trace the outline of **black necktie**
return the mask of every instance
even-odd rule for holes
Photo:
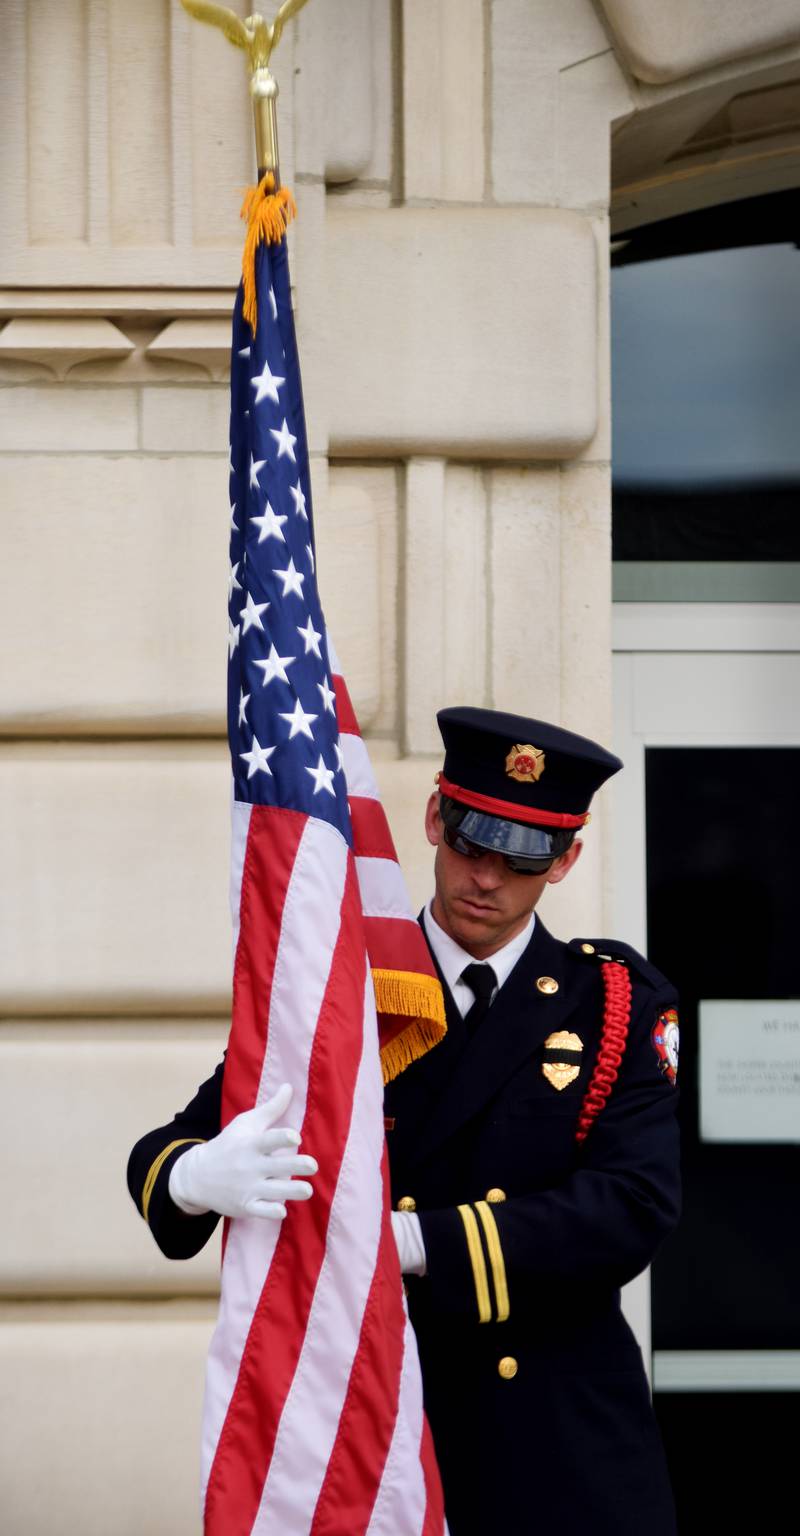
[[[485,963],[475,963],[466,967],[460,977],[475,995],[475,1001],[465,1016],[464,1023],[470,1031],[474,1031],[485,1016],[489,1008],[492,994],[497,985],[497,978],[492,967]]]

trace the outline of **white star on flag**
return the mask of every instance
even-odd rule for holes
[[[326,676],[323,682],[316,685],[321,694],[325,710],[335,715],[335,693],[330,687],[327,676]]]
[[[312,574],[315,574],[315,564],[313,550],[311,545],[307,543],[306,549]]]
[[[305,642],[305,655],[312,653],[318,658],[322,660],[319,645],[321,637],[321,633],[314,630],[311,617],[309,614],[307,625],[305,629],[300,626],[296,626],[298,632]]]
[[[302,517],[307,521],[306,500],[299,481],[295,487],[289,487],[289,491],[294,500],[296,513]]]
[[[246,709],[250,699],[250,694],[246,694],[240,689],[239,711],[238,718],[238,723],[240,726],[247,723],[246,718]]]
[[[230,565],[228,599],[230,601],[234,589],[241,590],[241,586],[236,577],[239,566],[239,561]]]
[[[344,770],[344,762],[340,739],[339,737],[333,745],[337,755],[337,770],[343,772]]]
[[[252,778],[256,772],[262,771],[272,776],[268,763],[268,758],[276,751],[275,747],[262,747],[254,734],[252,751],[239,753],[240,757],[248,763],[248,779]]]
[[[263,626],[260,615],[270,607],[268,601],[257,605],[253,599],[252,593],[248,590],[245,608],[241,611],[242,628],[241,632],[244,636],[253,625],[263,632]]]
[[[237,623],[235,627],[229,618],[228,629],[228,637],[229,659],[232,659],[240,638],[240,627]]]
[[[236,504],[232,503],[230,507],[230,525],[232,530],[238,531],[238,526],[235,521]]]
[[[248,345],[238,350],[238,356],[245,358],[250,356],[251,349]]]
[[[297,659],[292,656],[279,656],[273,643],[266,659],[256,660],[254,665],[264,670],[264,676],[262,686],[266,686],[271,681],[276,678],[285,683],[289,682],[285,668],[293,663]]]
[[[290,726],[289,740],[293,739],[297,734],[302,734],[313,740],[313,734],[310,723],[319,717],[315,714],[305,712],[299,699],[295,703],[294,710],[290,713],[280,713],[280,718],[288,722]]]
[[[276,441],[278,448],[278,460],[283,456],[289,456],[292,462],[296,462],[294,448],[297,438],[290,431],[285,417],[280,430],[271,428],[270,433]]]
[[[260,489],[258,478],[258,474],[267,461],[255,461],[251,452],[250,460],[249,483],[251,488]]]
[[[328,769],[325,765],[321,754],[316,768],[306,766],[306,772],[314,778],[315,782],[313,794],[317,794],[323,789],[335,797],[335,791],[333,787],[333,770]]]
[[[289,565],[286,569],[273,569],[273,574],[281,577],[284,582],[282,596],[284,598],[291,593],[303,598],[302,587],[305,578],[302,573],[298,573],[294,565],[293,558],[290,558]]]
[[[253,376],[250,381],[251,385],[256,391],[255,402],[257,406],[266,396],[276,404],[279,400],[278,390],[285,382],[285,378],[272,374],[268,360],[266,360],[261,375]]]
[[[251,522],[260,529],[258,543],[262,543],[267,537],[274,537],[285,543],[285,537],[282,531],[283,525],[288,521],[288,515],[276,515],[271,505],[267,500],[264,514],[259,517],[252,517]]]
[[[277,303],[273,287],[270,285],[269,292],[270,305],[271,307],[273,321],[277,319]]]

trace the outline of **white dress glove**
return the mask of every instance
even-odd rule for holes
[[[426,1255],[423,1235],[419,1218],[416,1213],[392,1211],[391,1216],[392,1229],[400,1261],[400,1266],[402,1274],[415,1274],[421,1276],[426,1275]]]
[[[212,1140],[189,1147],[171,1167],[168,1188],[173,1202],[187,1215],[198,1215],[212,1211],[227,1217],[258,1216],[283,1219],[287,1200],[306,1200],[312,1195],[312,1186],[296,1175],[314,1175],[319,1169],[314,1157],[297,1154],[301,1136],[292,1128],[276,1125],[287,1109],[293,1093],[290,1084],[284,1084],[270,1100],[238,1115]]]

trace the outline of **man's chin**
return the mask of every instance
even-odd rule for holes
[[[445,923],[441,924],[455,941],[463,948],[471,952],[477,947],[493,946],[498,948],[503,942],[497,915],[490,910],[473,909],[469,903],[460,903],[457,910],[452,909],[445,915]]]

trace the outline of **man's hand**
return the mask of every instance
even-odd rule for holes
[[[419,1217],[413,1212],[391,1211],[392,1228],[400,1261],[400,1266],[402,1274],[415,1274],[421,1276],[426,1275],[426,1257],[424,1241]]]
[[[276,1125],[288,1108],[293,1093],[290,1084],[284,1084],[269,1101],[237,1116],[213,1140],[189,1147],[174,1164],[169,1175],[169,1194],[176,1205],[189,1216],[213,1211],[227,1217],[256,1216],[281,1219],[286,1215],[286,1200],[307,1200],[312,1194],[312,1186],[297,1175],[314,1175],[319,1169],[314,1157],[297,1154],[301,1136],[292,1128]]]

